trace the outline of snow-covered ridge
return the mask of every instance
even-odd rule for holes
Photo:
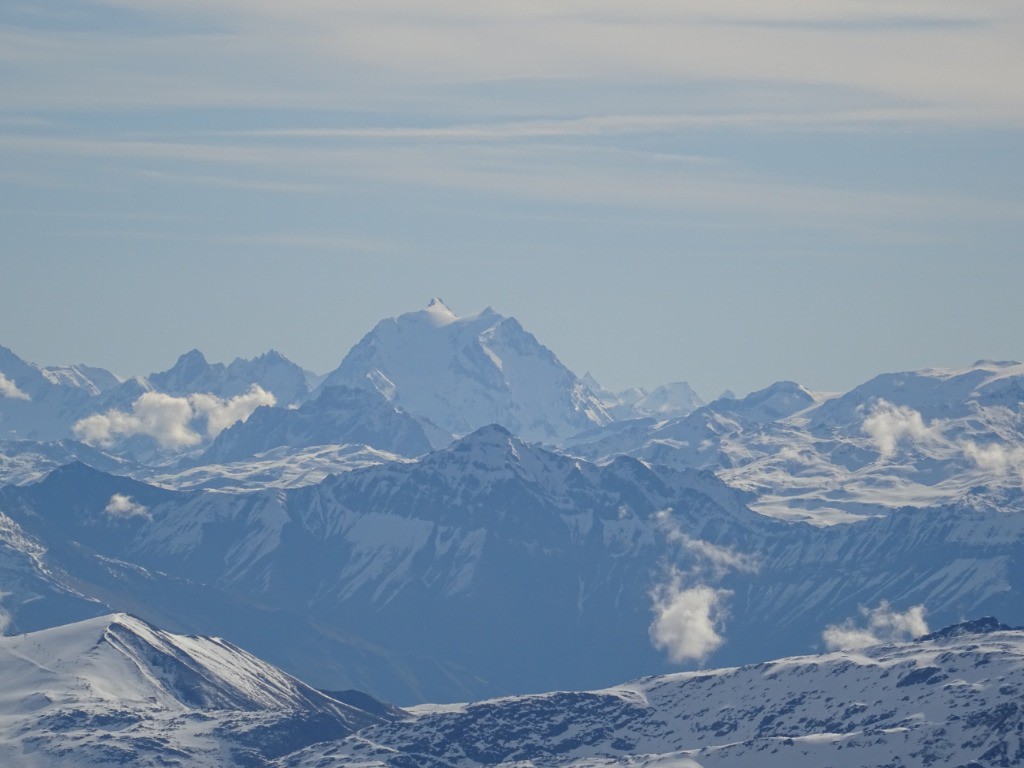
[[[1024,630],[1012,629],[990,618],[963,623],[913,640],[811,656],[790,657],[751,665],[645,677],[599,690],[553,692],[447,705],[422,705],[402,711],[352,691],[332,699],[221,639],[171,634],[121,613],[0,640],[0,757],[5,765],[83,766],[116,764],[288,768],[499,768],[713,768],[737,765],[856,768],[1018,765],[1024,758],[1024,712],[1019,703],[1024,690]]]
[[[326,696],[221,639],[175,635],[157,629],[129,615],[119,613],[24,635],[0,638],[0,763],[7,765],[85,766],[118,763],[152,766],[180,763],[197,766],[268,765],[271,759],[322,739],[339,738],[381,719]]]
[[[432,767],[529,766],[536,768],[624,768],[748,766],[817,768],[823,765],[854,768],[944,765],[1018,765],[1024,758],[1024,712],[1019,703],[1024,687],[1024,632],[969,625],[915,641],[815,656],[795,657],[749,666],[645,678],[603,690],[511,697],[457,706],[413,708],[413,719],[374,726],[336,744],[317,745],[281,761],[292,768],[360,765],[367,768],[413,764]]]

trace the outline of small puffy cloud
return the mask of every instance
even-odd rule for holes
[[[150,514],[147,507],[134,501],[130,496],[121,494],[113,494],[105,508],[104,511],[109,517],[116,519],[127,519],[135,517],[144,517],[149,518]]]
[[[273,394],[254,384],[247,392],[226,400],[210,394],[194,394],[187,397],[178,397],[156,392],[146,392],[133,403],[131,413],[114,409],[87,417],[77,422],[73,429],[76,437],[90,444],[109,448],[120,439],[142,434],[152,438],[164,449],[178,450],[198,445],[203,439],[195,422],[205,421],[205,432],[211,439],[236,422],[246,420],[258,406],[276,404]]]
[[[265,390],[257,384],[253,384],[247,392],[225,400],[210,394],[193,394],[190,399],[196,414],[205,417],[207,435],[212,438],[235,423],[246,420],[258,407],[276,405],[276,399],[273,394]]]
[[[18,399],[28,401],[32,399],[29,395],[18,388],[14,381],[8,378],[0,371],[0,397],[12,399]]]
[[[687,588],[682,587],[680,574],[674,573],[668,583],[657,586],[651,595],[655,617],[649,628],[649,635],[655,647],[666,652],[673,663],[681,663],[691,660],[702,661],[722,645],[724,638],[720,633],[726,614],[724,602],[733,592],[703,585]]]
[[[855,649],[886,642],[897,642],[909,640],[928,633],[929,629],[924,617],[925,610],[923,605],[914,606],[902,613],[894,611],[888,602],[883,600],[878,607],[871,609],[864,607],[860,609],[860,621],[850,617],[840,624],[828,626],[821,635],[829,650]]]
[[[935,428],[926,426],[920,413],[906,406],[897,406],[883,399],[879,399],[874,404],[871,411],[862,424],[862,431],[871,437],[877,448],[882,459],[888,459],[894,452],[899,441],[905,438],[918,442],[934,439],[937,435]]]
[[[979,468],[997,474],[1004,474],[1010,469],[1024,472],[1024,448],[1018,447],[1009,447],[996,443],[980,446],[972,441],[966,441],[961,447],[964,455],[973,460]]]

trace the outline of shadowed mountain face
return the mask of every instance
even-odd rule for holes
[[[319,678],[316,667],[331,655],[288,653],[286,626],[265,638],[238,608],[217,611],[203,592],[207,585],[229,605],[248,605],[295,615],[318,633],[341,633],[395,653],[417,681],[417,700],[462,697],[454,691],[511,692],[593,687],[645,673],[670,670],[666,657],[673,653],[681,663],[741,663],[820,647],[822,631],[885,599],[901,611],[922,603],[938,623],[983,610],[1023,623],[1019,562],[1024,552],[1024,518],[983,507],[908,509],[848,526],[819,527],[781,522],[755,514],[744,505],[753,497],[731,489],[709,472],[649,466],[625,456],[599,466],[525,443],[494,425],[414,461],[360,468],[306,488],[245,493],[174,492],[71,465],[36,485],[0,490],[0,509],[47,548],[46,561],[114,607],[133,605],[147,583],[148,602],[196,632],[216,620],[217,631],[240,643],[253,636],[261,651],[322,687],[340,688],[334,671]],[[139,569],[139,575],[111,577],[112,562],[123,572]],[[678,641],[694,634],[706,639],[696,646]],[[200,622],[194,618],[196,605],[209,605]]]
[[[53,562],[80,556],[78,547],[155,572],[171,574],[265,606],[300,611],[314,621],[407,653],[459,662],[500,691],[548,687],[548,680],[604,680],[617,669],[644,670],[660,661],[647,636],[652,582],[674,545],[664,539],[657,514],[670,507],[694,536],[705,535],[723,544],[741,542],[764,523],[715,478],[702,473],[656,472],[629,458],[601,468],[525,444],[500,427],[489,427],[415,462],[356,470],[306,489],[242,494],[170,492],[70,465],[37,485],[0,490],[0,504],[15,520],[46,542]],[[107,511],[116,496],[132,514]]]

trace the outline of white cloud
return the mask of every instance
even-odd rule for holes
[[[671,508],[657,512],[656,516],[659,526],[664,530],[668,540],[679,544],[685,549],[696,556],[696,562],[690,572],[692,576],[707,574],[719,580],[731,571],[754,573],[759,570],[760,564],[756,557],[699,539],[692,538],[681,529],[677,521],[673,518]]]
[[[871,437],[879,451],[881,459],[885,460],[892,456],[900,440],[908,438],[915,442],[921,442],[935,439],[938,435],[934,427],[926,426],[919,412],[906,406],[897,406],[883,399],[878,399],[874,404],[871,411],[862,424],[862,431]]]
[[[19,399],[28,401],[32,398],[27,394],[19,389],[16,384],[2,373],[0,373],[0,397],[4,397],[12,399]]]
[[[1010,448],[997,443],[981,446],[969,440],[961,445],[964,455],[973,460],[980,468],[996,474],[1004,474],[1010,469],[1024,473],[1024,448],[1018,446]]]
[[[144,517],[149,518],[150,514],[148,508],[143,505],[136,502],[129,496],[121,494],[113,494],[110,499],[104,510],[109,517],[117,519],[126,519],[134,517]]]
[[[207,435],[212,438],[238,421],[245,421],[258,407],[276,405],[276,399],[273,394],[265,390],[257,384],[253,384],[247,392],[225,400],[210,394],[193,394],[190,399],[196,414],[205,417]]]
[[[209,394],[194,394],[187,397],[178,397],[156,392],[146,392],[133,402],[131,413],[114,409],[84,418],[74,425],[74,435],[88,443],[109,448],[121,438],[143,435],[153,438],[162,448],[176,450],[195,446],[202,442],[202,437],[196,428],[195,422],[204,421],[207,436],[212,438],[237,421],[245,421],[258,406],[276,404],[274,395],[254,383],[248,392],[226,400]]]
[[[651,594],[655,617],[649,628],[649,635],[655,647],[668,653],[670,660],[677,663],[693,660],[700,661],[705,659],[722,645],[724,638],[719,632],[726,617],[724,602],[733,592],[702,585],[684,589],[681,585],[682,577],[677,571],[668,583],[658,586]]]
[[[193,411],[188,399],[155,392],[146,392],[134,402],[130,413],[113,409],[101,414],[95,414],[78,421],[73,428],[74,434],[85,442],[110,448],[120,438],[142,435],[152,437],[162,448],[179,449],[194,446],[201,441],[201,436],[188,426],[193,417]]]
[[[683,531],[669,508],[655,514],[657,524],[669,541],[675,543],[694,557],[686,573],[674,565],[669,567],[667,578],[651,590],[652,609],[655,616],[649,628],[649,635],[655,648],[666,651],[671,662],[702,661],[721,646],[725,639],[722,633],[727,615],[725,602],[733,593],[729,590],[716,588],[704,582],[720,580],[732,571],[755,573],[761,565],[756,558],[729,548],[691,537]],[[694,585],[686,588],[684,581]]]
[[[839,624],[828,626],[821,635],[829,650],[851,649],[864,647],[884,642],[896,642],[908,640],[928,633],[928,626],[924,618],[925,610],[923,605],[914,606],[902,613],[894,611],[888,602],[883,600],[874,610],[864,607],[860,609],[861,619],[859,623],[852,617]]]

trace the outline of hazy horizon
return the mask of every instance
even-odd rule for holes
[[[972,4],[933,0],[907,5],[839,0],[629,5],[560,3],[488,7],[452,0],[426,7],[403,0],[368,3],[178,3],[129,0],[60,1],[8,8],[0,25],[7,74],[0,86],[0,222],[6,236],[0,296],[0,343],[41,364],[88,362],[128,375],[167,368],[185,350],[198,346],[212,361],[252,356],[273,347],[309,369],[327,372],[379,319],[417,309],[437,294],[463,316],[489,306],[516,317],[578,375],[588,371],[611,389],[687,380],[706,398],[790,378],[818,390],[843,390],[882,371],[968,364],[978,358],[1024,358],[1019,288],[1024,282],[1023,46],[1024,9],[1004,0]]]

